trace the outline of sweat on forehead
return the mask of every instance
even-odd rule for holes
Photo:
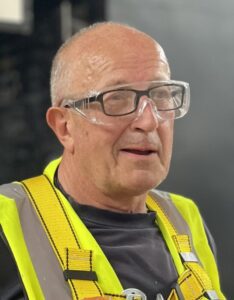
[[[122,51],[128,51],[132,55],[131,49],[138,48],[144,49],[150,46],[155,49],[155,54],[163,64],[168,65],[167,59],[161,46],[153,39],[148,35],[130,26],[111,22],[106,22],[104,23],[98,23],[82,30],[76,34],[61,46],[56,55],[52,66],[51,79],[51,93],[52,103],[55,104],[61,100],[72,85],[73,75],[75,73],[81,84],[85,87],[94,68],[99,67],[98,63],[108,55],[121,55]],[[80,87],[82,93],[82,85]]]

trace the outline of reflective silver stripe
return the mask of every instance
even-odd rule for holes
[[[196,256],[193,252],[180,252],[180,254],[184,262],[198,262],[198,258]]]
[[[167,214],[168,217],[170,221],[174,226],[179,234],[186,234],[190,236],[191,238],[191,233],[189,228],[186,222],[176,208],[172,201],[170,197],[170,193],[164,192],[154,189],[155,190],[151,190],[149,194],[153,197],[153,198]]]
[[[0,187],[0,193],[15,200],[18,210],[26,244],[30,254],[32,262],[36,272],[45,297],[45,299],[68,300],[72,299],[70,288],[66,281],[64,279],[62,270],[46,235],[45,231],[44,231],[33,207],[24,190],[20,184],[12,183]]]
[[[207,292],[206,290],[205,296],[208,297],[206,296],[210,297],[207,299],[214,300],[219,300],[219,298],[217,294],[214,290],[208,290]]]

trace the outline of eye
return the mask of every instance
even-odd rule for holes
[[[103,95],[103,102],[105,110],[106,113],[112,115],[118,115],[125,114],[130,112],[134,109],[135,101],[135,94],[133,91],[125,90],[119,90],[115,91],[112,91],[108,92]]]
[[[172,95],[170,89],[171,88],[165,87],[159,87],[152,89],[150,92],[150,96],[152,100],[166,100],[170,99]]]
[[[125,100],[132,99],[134,97],[134,93],[131,91],[123,90],[119,90],[117,91],[113,91],[105,93],[104,97],[103,95],[103,99],[106,103],[108,101],[112,101]]]

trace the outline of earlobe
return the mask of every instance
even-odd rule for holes
[[[48,124],[55,134],[60,142],[64,147],[64,149],[68,150],[69,152],[73,152],[74,150],[74,145],[72,136],[71,131],[71,121],[68,114],[67,115],[67,110],[56,107],[50,107],[47,112],[46,115],[47,124]]]

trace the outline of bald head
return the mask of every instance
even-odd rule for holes
[[[169,75],[170,72],[167,59],[162,48],[156,41],[146,34],[130,26],[111,22],[104,23],[98,23],[82,30],[76,34],[61,46],[56,55],[53,62],[51,76],[51,94],[52,104],[57,106],[65,98],[78,98],[87,96],[87,92],[98,88],[98,84],[103,73],[115,62],[122,63],[124,59],[134,61],[136,63],[144,64],[148,58],[148,51],[152,50],[157,58],[159,64],[164,65]]]

